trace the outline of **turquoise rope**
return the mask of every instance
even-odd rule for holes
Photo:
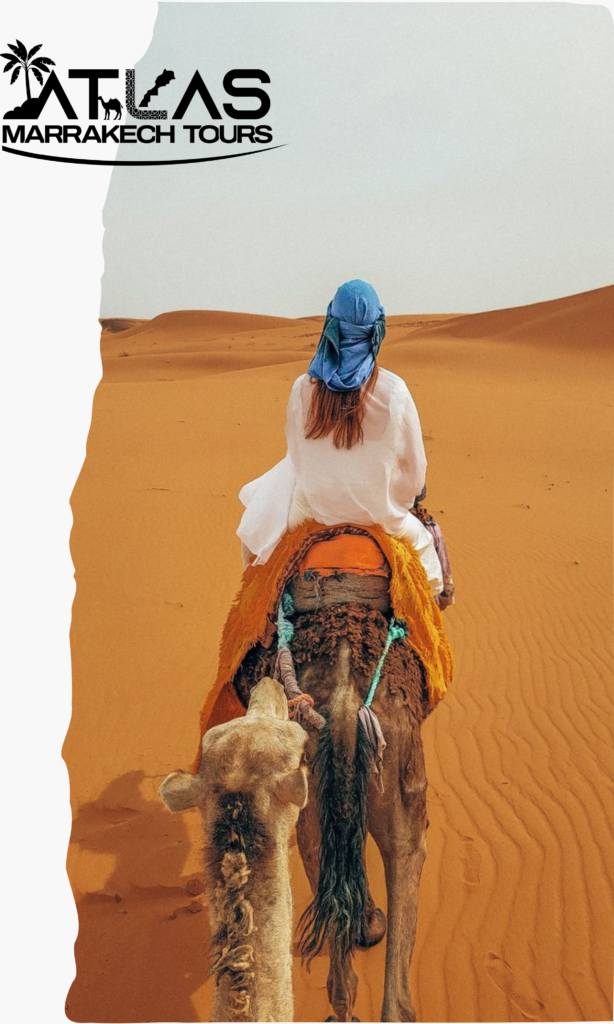
[[[394,640],[401,639],[408,635],[407,624],[402,620],[395,620],[394,615],[390,621],[388,633],[383,652],[378,662],[369,691],[364,703],[365,707],[369,708],[373,700],[380,681],[381,673],[386,656],[391,645]]]

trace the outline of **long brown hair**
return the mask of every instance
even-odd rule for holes
[[[332,433],[334,447],[350,449],[364,440],[362,424],[364,418],[366,398],[374,389],[378,374],[378,367],[376,363],[369,378],[361,388],[343,392],[330,390],[322,380],[310,378],[313,389],[305,430],[305,439],[316,439],[325,437]]]

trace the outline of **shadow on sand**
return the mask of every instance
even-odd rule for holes
[[[114,867],[101,890],[75,894],[79,917],[79,932],[75,947],[77,973],[66,1001],[66,1017],[77,1022],[198,1021],[193,996],[207,981],[209,938],[207,915],[202,896],[189,892],[199,888],[197,876],[183,873],[191,846],[184,815],[170,815],[155,795],[155,783],[138,770],[119,777],[109,784],[99,799],[82,807],[73,825],[69,861],[83,857],[83,852],[115,855]],[[143,797],[143,791],[151,791],[151,800]]]

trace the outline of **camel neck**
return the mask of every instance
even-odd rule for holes
[[[291,1021],[293,1016],[292,979],[292,955],[291,950],[293,921],[288,852],[288,836],[286,828],[280,828],[280,834],[274,837],[267,850],[254,866],[250,866],[250,877],[244,891],[244,897],[253,918],[253,927],[243,940],[243,954],[249,962],[245,977],[247,998],[242,997],[245,1015],[237,1015],[237,997],[231,986],[229,977],[220,977],[215,1020],[276,1021]]]
[[[292,902],[288,854],[288,838],[285,834],[278,838],[270,855],[253,881],[251,899],[254,911],[254,963],[255,967],[254,990],[254,1020],[288,1021],[293,1019],[292,980],[291,976],[292,962],[291,946],[292,940]]]

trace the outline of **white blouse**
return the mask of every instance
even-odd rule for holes
[[[363,423],[364,441],[351,449],[335,448],[332,436],[307,440],[304,435],[313,386],[307,374],[300,375],[293,385],[287,408],[286,431],[288,450],[285,458],[262,476],[244,486],[238,495],[246,508],[237,532],[245,548],[255,556],[254,564],[264,564],[285,532],[308,517],[329,526],[349,521],[358,524],[380,524],[388,534],[407,537],[418,550],[435,594],[443,589],[441,569],[429,531],[408,511],[424,487],[427,463],[417,409],[405,382],[391,371],[380,368],[374,390],[367,395]]]

